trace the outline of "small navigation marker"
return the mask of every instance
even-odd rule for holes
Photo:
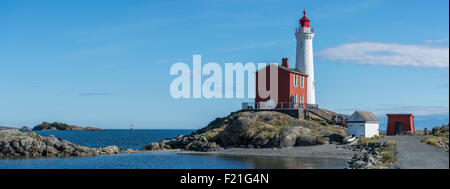
[[[130,131],[133,132],[134,128],[133,129],[133,124],[131,124],[131,126]]]

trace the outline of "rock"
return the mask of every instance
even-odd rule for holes
[[[28,126],[24,126],[19,130],[22,131],[31,131],[31,127],[30,129]]]
[[[220,147],[217,143],[213,142],[210,142],[204,137],[196,135],[192,135],[194,136],[179,136],[173,139],[166,139],[159,142],[153,142],[149,144],[148,144],[141,150],[148,150],[152,151],[157,150],[178,149],[190,150],[195,151],[215,151],[219,149],[220,149]]]
[[[118,147],[116,146],[106,146],[108,147],[100,148],[100,154],[118,154],[120,151]]]
[[[362,160],[367,163],[371,163],[375,161],[374,160],[371,154],[369,153],[364,153],[362,157]]]
[[[316,138],[314,136],[310,136],[308,135],[306,136],[301,136],[297,138],[296,143],[295,145],[298,146],[309,146],[316,145]]]
[[[131,149],[120,149],[119,153],[133,153],[138,151]]]
[[[326,144],[327,142],[327,141],[324,137],[314,136],[304,135],[306,136],[302,136],[298,137],[296,141],[295,146],[312,146]]]
[[[444,133],[449,132],[449,126],[447,125],[443,125],[440,127],[438,126],[433,128],[432,130],[432,134],[435,135],[440,133]]]
[[[215,143],[216,142],[199,141],[198,140],[188,144],[185,149],[187,150],[200,151],[215,151],[220,149],[220,146]]]
[[[358,161],[353,162],[350,167],[351,168],[355,169],[359,169],[364,168],[367,164],[367,163],[361,160],[356,160]]]
[[[259,148],[283,148],[295,146],[310,145],[317,145],[335,142],[338,143],[343,139],[342,133],[347,133],[347,129],[341,126],[324,124],[326,125],[322,125],[318,122],[295,118],[287,114],[274,111],[243,111],[241,112],[235,112],[224,118],[218,118],[211,122],[205,127],[196,131],[191,134],[186,136],[180,135],[171,139],[165,139],[159,142],[147,144],[142,150],[153,150],[176,149],[203,151],[209,151],[216,150],[222,147]],[[312,131],[321,136],[310,136]],[[304,136],[307,138],[298,138],[298,136]]]
[[[369,142],[367,143],[363,143],[350,146],[354,151],[360,151],[354,155],[350,161],[348,161],[348,168],[355,169],[370,169],[377,168],[378,165],[382,165],[382,161],[381,160],[383,157],[378,154],[380,154],[380,150],[384,149],[390,144],[383,142]]]
[[[145,146],[144,146],[143,150],[150,150],[152,151],[157,150],[161,150],[160,145],[159,147],[159,143],[155,142],[151,142],[153,143],[150,143]]]
[[[293,128],[289,128],[283,129],[280,133],[280,139],[278,143],[277,147],[283,148],[287,147],[291,147],[295,145],[296,144],[296,140],[298,135],[303,135],[309,133],[309,129],[308,129],[301,127],[291,127]]]
[[[100,154],[115,154],[120,152],[117,146],[110,146],[103,148],[90,148],[74,144],[64,140],[59,139],[52,135],[50,135],[47,137],[40,136],[39,134],[32,132],[21,133],[18,129],[14,129],[10,130],[0,130],[0,157],[45,157],[68,156],[95,156]]]
[[[449,132],[449,125],[444,125],[440,127],[440,132],[442,133]]]
[[[438,126],[439,127],[434,127],[432,130],[432,134],[434,135],[439,133],[440,131],[440,127]]]
[[[329,134],[331,135],[327,135],[324,137],[328,138],[328,142],[331,143],[337,143],[339,144],[343,142],[343,139],[346,138],[341,135],[337,134]]]

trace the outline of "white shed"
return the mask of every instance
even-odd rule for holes
[[[370,112],[360,111],[355,111],[352,115],[348,120],[348,134],[349,136],[354,135],[359,138],[371,138],[376,135],[379,135],[379,121],[374,114]]]

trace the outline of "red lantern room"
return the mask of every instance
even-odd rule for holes
[[[306,16],[306,12],[304,9],[303,14],[305,15],[301,18],[299,22],[300,22],[301,27],[310,27],[310,21]]]

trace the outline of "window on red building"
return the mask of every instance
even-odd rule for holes
[[[297,87],[297,76],[295,75],[293,75],[294,79],[294,83],[293,81],[294,87]]]
[[[300,76],[301,80],[300,78],[300,88],[304,88],[304,77],[302,76]]]

